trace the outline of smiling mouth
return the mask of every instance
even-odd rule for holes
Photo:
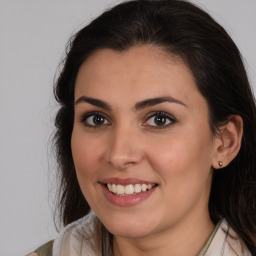
[[[116,195],[121,196],[126,196],[133,195],[144,192],[150,190],[156,186],[158,185],[156,184],[130,184],[123,186],[125,185],[117,184],[113,184],[107,183],[106,186],[110,192],[111,192]]]

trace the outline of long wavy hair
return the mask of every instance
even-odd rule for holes
[[[86,215],[90,208],[81,191],[77,179],[71,151],[71,139],[74,117],[74,85],[79,68],[84,61],[97,50],[106,48],[121,52],[137,45],[154,45],[160,47],[166,52],[180,56],[192,71],[198,89],[208,103],[209,111],[209,121],[212,132],[216,134],[220,125],[227,121],[230,115],[238,115],[242,117],[244,126],[241,149],[235,159],[226,167],[220,170],[214,170],[211,192],[209,202],[209,210],[212,221],[215,223],[222,218],[226,219],[231,226],[245,242],[250,251],[256,255],[256,111],[255,102],[239,50],[225,30],[208,14],[196,6],[184,0],[136,0],[122,3],[105,12],[73,36],[68,45],[65,59],[54,89],[56,99],[60,105],[55,121],[56,129],[55,140],[59,179],[58,202],[57,206],[62,223],[66,225]]]

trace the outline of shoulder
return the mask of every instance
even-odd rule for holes
[[[218,255],[233,256],[252,256],[248,249],[242,240],[230,226],[226,221],[227,220],[222,220],[222,221],[210,245],[205,255],[206,256]]]
[[[91,211],[88,215],[72,223],[67,226],[59,233],[58,237],[54,240],[53,251],[53,255],[70,255],[75,256],[79,255],[90,256],[97,256],[101,255],[101,232],[98,224],[98,220],[94,213]]]
[[[81,223],[86,223],[87,222],[92,220],[87,218],[83,218],[76,221],[68,225],[64,228],[62,230],[56,238],[44,244],[31,253],[30,253],[25,256],[49,256],[56,255],[55,250],[56,251],[65,250],[64,247],[70,247],[70,243],[74,244],[74,239],[76,245],[78,240],[73,238],[78,236],[78,226],[81,230]],[[57,255],[61,255],[62,254],[57,254]]]
[[[98,256],[102,255],[102,225],[101,223],[92,211],[89,214],[78,220],[64,227],[57,237],[53,240],[43,245],[36,250],[32,253],[26,256],[50,256],[69,255],[76,256],[80,255],[89,256]],[[108,235],[104,235],[104,244],[110,244]]]
[[[38,248],[32,253],[31,253],[26,256],[52,256],[52,254],[53,244],[54,240],[52,240],[48,242]]]
[[[226,244],[226,251],[230,253],[226,255],[252,256],[246,245],[243,241],[236,233],[228,224],[226,221],[225,224],[223,228],[223,233],[224,231],[227,235]]]

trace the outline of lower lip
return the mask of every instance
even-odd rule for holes
[[[113,204],[119,206],[131,206],[136,205],[144,201],[151,196],[151,195],[155,190],[158,187],[156,186],[151,189],[144,192],[138,193],[131,195],[122,196],[114,194],[115,193],[110,192],[106,186],[102,184],[102,186],[104,194],[108,200],[109,201]]]

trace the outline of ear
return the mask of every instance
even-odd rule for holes
[[[241,117],[237,115],[232,115],[228,118],[228,122],[226,124],[219,128],[219,132],[217,136],[216,134],[215,153],[212,162],[212,166],[214,169],[218,169],[226,166],[235,158],[238,153],[240,149],[241,145],[243,130],[243,121]]]

